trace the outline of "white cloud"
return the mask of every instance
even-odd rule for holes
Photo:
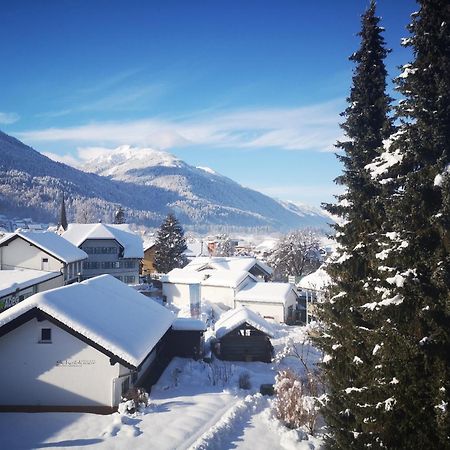
[[[18,114],[14,113],[0,112],[0,124],[11,124],[17,122],[20,118],[20,116]]]
[[[55,161],[63,163],[71,166],[76,167],[80,164],[80,161],[76,158],[71,155],[62,155],[50,152],[42,152],[43,155]]]
[[[79,147],[81,148],[77,148],[77,152],[78,156],[82,162],[95,158],[97,158],[105,155],[111,152],[112,150],[113,149],[102,147]]]
[[[127,144],[141,146],[148,146],[161,149],[169,149],[174,147],[197,146],[229,148],[277,148],[287,150],[301,150],[332,151],[336,140],[340,135],[339,124],[339,113],[343,105],[342,99],[300,108],[262,108],[193,115],[189,118],[163,120],[153,118],[124,122],[102,122],[64,128],[51,128],[20,133],[19,137],[27,141],[36,142],[73,142],[77,147],[116,146]]]

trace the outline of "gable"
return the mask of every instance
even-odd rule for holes
[[[1,337],[16,329],[34,319],[35,319],[39,322],[46,320],[64,331],[110,358],[112,366],[116,362],[132,370],[136,370],[136,366],[129,363],[113,353],[87,337],[69,327],[57,319],[36,307],[29,310],[0,327],[0,337]]]

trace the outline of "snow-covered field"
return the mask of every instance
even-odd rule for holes
[[[270,364],[255,362],[229,363],[216,360],[210,364],[199,361],[177,358],[172,361],[151,391],[149,407],[134,415],[122,415],[118,413],[106,416],[81,413],[0,413],[0,449],[77,448],[112,449],[259,449],[320,449],[322,441],[320,435],[313,437],[301,430],[290,430],[282,425],[272,414],[271,405],[274,399],[258,394],[261,383],[273,383],[275,375],[279,369],[289,367],[301,372],[303,367],[298,359],[288,356]],[[286,346],[293,342],[303,349],[303,358],[311,363],[321,358],[316,349],[308,345],[299,346],[306,338],[307,327],[290,327],[281,325],[276,327],[276,335],[273,343],[278,356],[285,354]],[[239,389],[239,376],[244,372],[249,373],[251,386],[249,390]]]

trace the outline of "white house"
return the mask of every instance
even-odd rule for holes
[[[219,270],[210,272],[211,275],[201,282],[201,300],[217,304],[223,308],[234,308],[236,295],[242,288],[249,284],[257,281],[257,279],[247,271],[231,270]]]
[[[62,237],[83,250],[88,254],[88,259],[83,264],[83,277],[88,278],[104,274],[109,274],[128,284],[135,284],[139,283],[139,277],[140,263],[144,255],[143,245],[141,237],[132,231],[127,224],[104,224],[100,223],[90,224],[80,224],[74,223],[68,225],[67,231],[62,234]]]
[[[99,412],[106,412],[117,406],[123,393],[140,381],[151,368],[159,348],[158,344],[169,330],[175,317],[170,311],[132,289],[109,275],[103,275],[89,280],[37,294],[0,313],[0,378],[2,382],[0,393],[0,405],[1,409],[85,410]]]
[[[64,281],[63,274],[59,272],[50,272],[28,269],[14,269],[10,270],[0,270],[0,311],[6,309],[36,293],[62,286],[64,285]]]
[[[258,313],[263,317],[267,319],[272,319],[278,322],[288,322],[294,319],[298,295],[293,285],[288,283],[260,283],[250,283],[244,287],[236,294],[235,301],[236,306],[245,306]]]
[[[206,301],[217,304],[224,309],[228,309],[243,305],[265,317],[281,322],[288,322],[295,319],[295,314],[298,295],[293,285],[288,283],[282,283],[262,282],[273,272],[270,268],[253,257],[213,257],[211,258],[196,258],[182,269],[175,269],[161,278],[163,286],[163,294],[168,302],[180,308],[185,308],[190,305],[191,313],[198,310],[200,303]]]
[[[248,272],[259,279],[266,281],[269,279],[273,272],[271,268],[259,260],[253,257],[237,256],[239,257],[201,257],[195,258],[183,269],[200,272],[206,270],[221,270],[244,271]]]
[[[163,283],[162,291],[168,303],[181,308],[188,306],[190,304],[206,301],[217,304],[223,308],[234,308],[235,303],[234,301],[236,293],[244,286],[249,283],[257,281],[255,277],[246,271],[218,270],[206,269],[198,272],[186,268],[182,269],[174,269],[160,279]]]
[[[63,274],[64,283],[67,284],[77,280],[78,275],[82,272],[82,263],[88,256],[86,253],[75,246],[55,233],[51,232],[33,232],[19,231],[6,236],[0,240],[0,270],[21,269],[31,269],[49,272],[59,272]]]

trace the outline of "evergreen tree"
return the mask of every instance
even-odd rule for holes
[[[337,143],[337,147],[343,150],[343,154],[337,156],[343,164],[343,173],[335,182],[346,187],[346,192],[338,197],[338,203],[325,205],[327,210],[343,219],[343,225],[335,225],[338,250],[335,260],[329,264],[328,271],[333,280],[331,291],[331,301],[324,304],[321,313],[323,332],[317,341],[318,346],[327,354],[326,362],[321,366],[328,390],[328,400],[322,411],[329,429],[328,447],[332,448],[351,449],[360,449],[373,442],[373,425],[365,407],[374,399],[371,385],[374,375],[374,334],[378,326],[377,316],[369,310],[361,310],[360,306],[374,301],[377,295],[373,287],[379,276],[378,271],[376,238],[382,229],[385,214],[383,208],[383,187],[373,180],[366,168],[381,152],[383,141],[391,134],[393,126],[389,115],[391,98],[386,94],[386,72],[384,60],[388,53],[375,11],[375,3],[373,0],[362,18],[361,39],[360,49],[349,58],[355,65],[348,105],[342,116],[346,119],[342,125],[347,140]]]
[[[382,300],[365,306],[379,315],[379,321],[376,384],[384,399],[381,408],[372,408],[379,445],[388,448],[450,448],[450,419],[448,411],[450,388],[450,159],[450,7],[448,0],[419,0],[420,10],[413,15],[409,29],[413,35],[403,41],[404,45],[412,47],[415,60],[410,64],[406,64],[397,80],[398,89],[404,97],[397,110],[397,117],[402,123],[399,131],[392,136],[384,154],[369,167],[374,178],[378,179],[381,186],[389,186],[393,195],[385,201],[389,227],[381,240],[379,257],[383,259],[384,270],[376,288],[382,295]]]
[[[166,273],[175,268],[183,267],[186,262],[184,255],[184,253],[187,247],[183,229],[176,218],[172,213],[169,213],[158,231],[155,246],[155,260],[154,265],[157,271],[162,273]]]
[[[58,226],[58,230],[61,226],[64,230],[67,230],[68,226],[66,211],[65,204],[64,194],[63,192],[62,197],[61,204],[59,221]]]
[[[125,214],[123,209],[120,205],[117,211],[116,209],[116,211],[114,215],[114,224],[123,224],[126,222],[125,219]]]

